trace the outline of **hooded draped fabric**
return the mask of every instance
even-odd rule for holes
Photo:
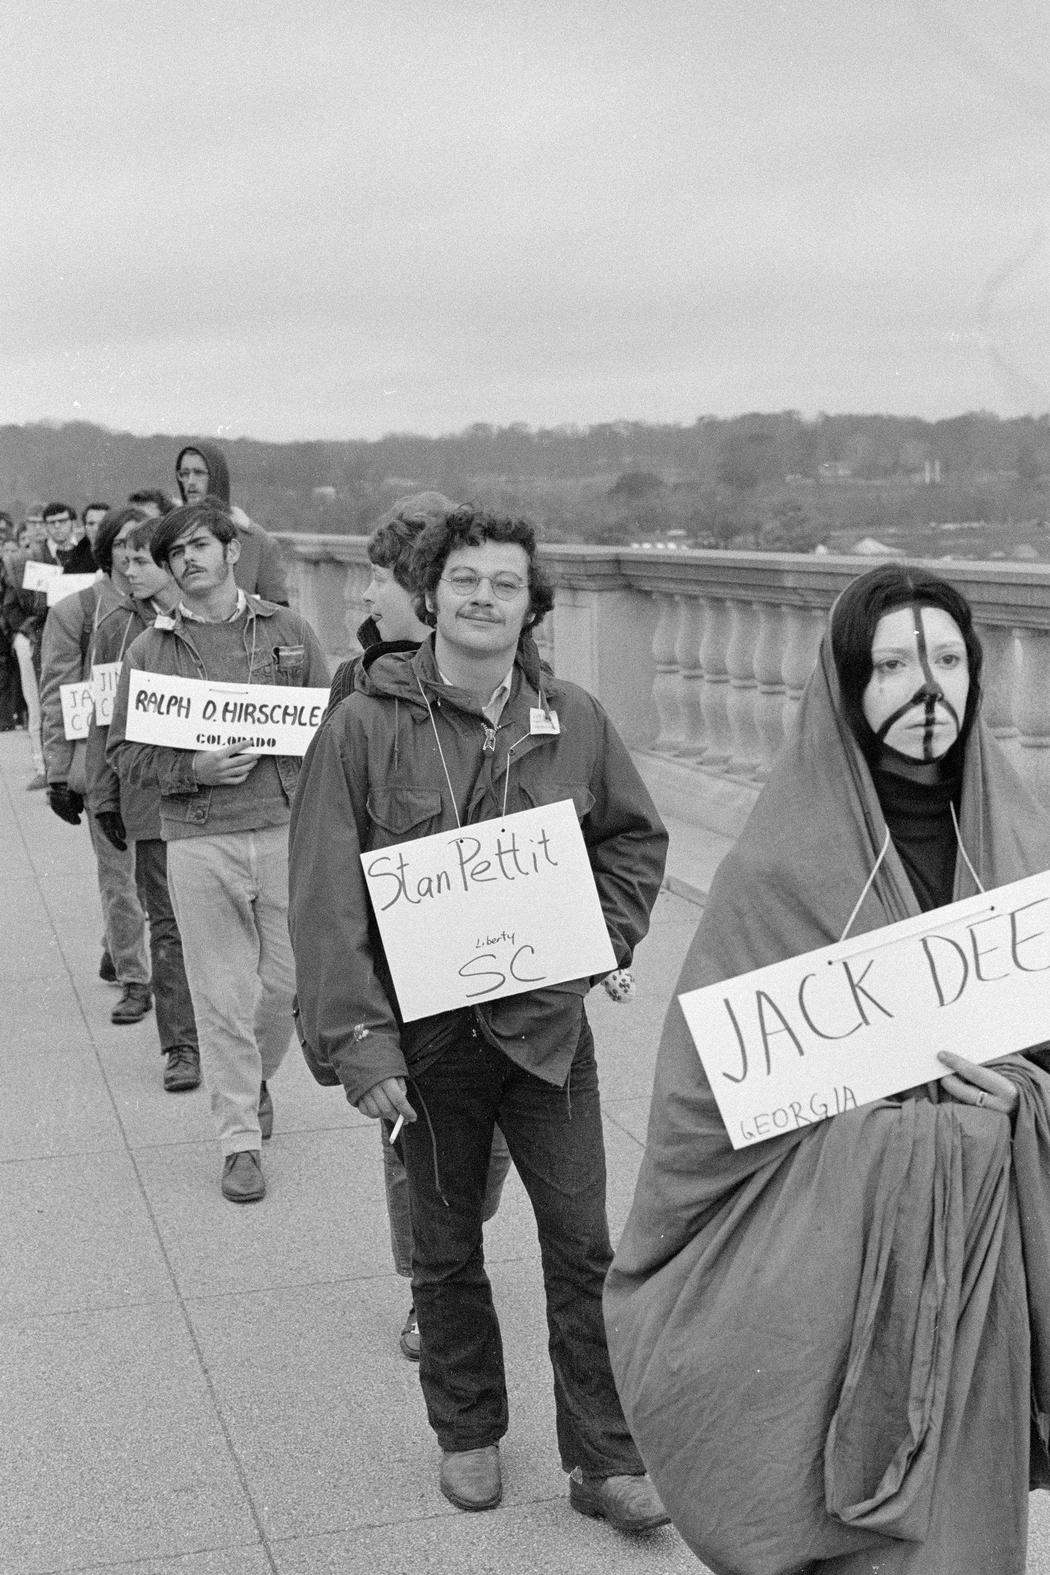
[[[850,932],[871,931],[921,911],[893,845],[880,861],[887,830],[867,765],[844,718],[827,634],[795,727],[734,850],[721,865],[667,1016],[658,1060],[646,1149],[630,1216],[607,1283],[606,1314],[613,1365],[628,1422],[664,1504],[690,1547],[719,1575],[1023,1575],[1029,1485],[1050,1485],[1050,1076],[1019,1054],[996,1064],[1020,1091],[1016,1118],[952,1100],[935,1083],[734,1152],[676,996],[838,941],[875,866],[878,871]],[[959,818],[962,844],[985,890],[1050,868],[1049,821],[978,717],[966,741]],[[978,890],[962,857],[956,865],[955,900]]]

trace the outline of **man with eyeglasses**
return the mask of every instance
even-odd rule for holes
[[[351,1103],[368,1118],[405,1122],[398,1140],[409,1182],[413,1240],[413,1296],[421,1334],[420,1376],[430,1421],[442,1449],[439,1490],[461,1510],[494,1509],[503,1494],[498,1442],[507,1430],[507,1397],[499,1326],[483,1261],[483,1199],[494,1125],[502,1130],[533,1207],[541,1246],[560,1453],[574,1509],[630,1532],[647,1531],[668,1521],[627,1429],[609,1366],[601,1294],[612,1254],[606,1213],[604,1145],[594,1046],[582,999],[595,980],[581,979],[403,1022],[363,876],[360,853],[570,798],[576,809],[617,966],[626,968],[647,927],[664,869],[667,835],[624,744],[595,698],[541,666],[533,641],[522,639],[554,604],[531,525],[460,507],[421,532],[411,565],[419,606],[434,632],[415,653],[381,654],[318,730],[304,762],[292,810],[289,913],[303,1036],[311,1059],[339,1078]]]
[[[182,503],[187,504],[202,502],[206,496],[218,499],[225,504],[235,527],[240,551],[234,567],[235,581],[241,590],[282,606],[289,606],[289,596],[284,565],[279,544],[264,528],[250,519],[244,510],[232,504],[229,471],[225,456],[219,445],[207,440],[194,440],[193,444],[181,449],[176,460],[176,478]]]

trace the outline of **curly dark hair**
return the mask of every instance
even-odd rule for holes
[[[411,559],[410,576],[415,594],[415,609],[418,617],[432,626],[436,623],[435,615],[429,610],[428,599],[434,596],[450,552],[460,547],[481,546],[487,541],[518,544],[527,554],[530,604],[522,632],[533,629],[554,605],[553,585],[539,560],[535,528],[528,520],[500,517],[468,505],[456,507],[444,520],[436,521],[427,527],[418,539]]]
[[[970,604],[958,589],[938,575],[919,566],[890,563],[871,570],[851,582],[837,599],[831,614],[831,646],[841,690],[843,710],[854,736],[869,755],[876,744],[863,713],[863,695],[873,671],[872,650],[876,628],[882,616],[910,603],[942,609],[955,621],[963,638],[968,660],[969,690],[958,742],[965,741],[980,703],[983,648],[975,629]]]

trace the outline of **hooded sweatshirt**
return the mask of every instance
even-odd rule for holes
[[[234,570],[235,582],[244,590],[276,604],[287,606],[290,601],[284,564],[279,544],[264,528],[252,521],[239,508],[235,513],[234,522],[240,546],[240,556]],[[180,450],[175,463],[176,479],[182,503],[186,503],[186,493],[178,473],[187,452],[199,454],[207,466],[209,475],[208,494],[231,506],[229,470],[224,454],[218,445],[207,440],[193,440]]]

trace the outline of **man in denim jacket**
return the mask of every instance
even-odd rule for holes
[[[169,513],[152,540],[152,556],[172,573],[182,598],[172,617],[161,617],[129,647],[119,683],[106,753],[126,785],[160,787],[161,835],[167,843],[169,880],[199,1032],[202,1067],[225,1156],[221,1190],[231,1202],[258,1201],[266,1191],[260,1163],[261,1139],[271,1134],[273,1113],[267,1082],[283,1058],[290,1039],[294,968],[287,930],[287,852],[289,808],[299,771],[298,758],[253,754],[238,746],[198,752],[134,742],[126,738],[130,669],[231,683],[323,687],[330,675],[314,631],[296,612],[246,594],[233,579],[240,544],[226,504],[209,497]]]

